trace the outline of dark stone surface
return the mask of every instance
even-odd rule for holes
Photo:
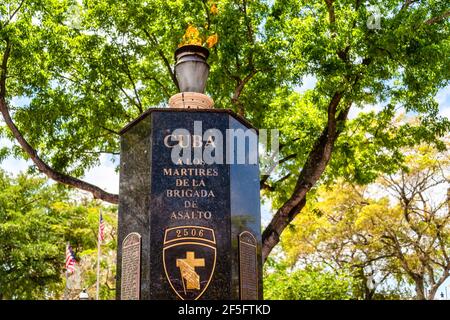
[[[249,231],[256,237],[258,244],[259,292],[262,299],[261,238],[259,187],[259,170],[257,164],[211,164],[181,165],[172,163],[171,150],[164,143],[164,139],[176,129],[183,128],[194,134],[194,121],[202,121],[202,133],[211,128],[220,129],[227,144],[226,129],[245,129],[249,127],[248,122],[225,110],[195,110],[151,109],[122,131],[119,212],[119,232],[118,241],[120,245],[127,234],[137,231],[142,237],[141,280],[141,299],[239,299],[239,259],[238,236],[242,231]],[[117,297],[120,297],[121,262],[121,249],[119,244],[117,262]],[[196,195],[194,191],[207,196],[191,197],[181,194],[183,190],[189,190],[188,195]],[[184,208],[187,200],[195,201],[196,208]],[[180,197],[174,197],[176,190],[180,192]],[[177,182],[187,184],[177,187]],[[258,152],[255,146],[251,152]],[[186,281],[181,281],[183,274]]]
[[[258,291],[260,294],[260,299],[262,299],[262,267],[261,244],[261,228],[260,205],[260,190],[259,165],[243,164],[230,165],[230,214],[231,218],[232,268],[232,286],[233,290],[232,299],[239,299],[239,273],[239,248],[238,244],[239,236],[243,231],[248,231],[254,235],[258,243],[257,247],[259,278],[260,287]],[[242,123],[230,116],[230,128],[235,129],[246,129],[247,127]],[[256,149],[250,149],[249,152],[258,152],[256,145]],[[248,144],[245,148],[252,148]]]
[[[121,277],[122,245],[123,241],[128,234],[132,232],[136,232],[141,235],[141,292],[140,297],[144,300],[150,299],[150,208],[151,150],[151,118],[149,117],[144,119],[130,130],[121,142],[121,153],[120,174],[119,191],[118,240],[117,263],[117,275],[116,296],[118,300],[121,295],[120,284]]]

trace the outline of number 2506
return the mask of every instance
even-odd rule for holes
[[[193,228],[191,229],[182,229],[176,230],[176,234],[177,238],[184,237],[195,236],[199,237],[203,237],[204,236],[204,232],[202,229],[198,230]]]

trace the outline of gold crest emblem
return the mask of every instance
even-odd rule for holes
[[[214,230],[209,228],[196,226],[179,226],[181,227],[170,228],[165,231],[163,253],[163,262],[165,273],[170,285],[179,298],[183,300],[196,300],[201,297],[208,287],[214,272],[216,261],[216,243]]]

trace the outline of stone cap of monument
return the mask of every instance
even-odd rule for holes
[[[172,96],[169,100],[169,107],[174,108],[200,109],[206,109],[213,108],[214,104],[213,99],[204,94],[199,93],[195,92],[182,92]]]
[[[248,120],[229,109],[201,109],[179,108],[175,108],[169,107],[171,108],[149,108],[135,119],[130,122],[122,128],[119,132],[120,135],[122,135],[137,124],[148,116],[153,112],[179,112],[202,113],[226,113],[233,117],[243,124],[249,128],[254,129],[258,135],[258,129],[251,124]]]

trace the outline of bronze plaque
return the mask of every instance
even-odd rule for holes
[[[134,233],[134,232],[127,235],[123,242],[122,247],[122,259],[121,296],[121,300],[140,300],[140,280],[141,246],[141,237],[138,233]]]
[[[256,239],[253,234],[247,231],[243,231],[239,236],[239,259],[240,281],[240,296],[241,300],[258,300],[258,277],[257,254],[257,243]]]
[[[165,230],[163,249],[163,263],[165,272],[167,279],[175,294],[182,300],[196,300],[200,298],[207,289],[214,273],[216,262],[216,243],[214,231],[213,229],[200,226],[179,226],[171,228]]]

